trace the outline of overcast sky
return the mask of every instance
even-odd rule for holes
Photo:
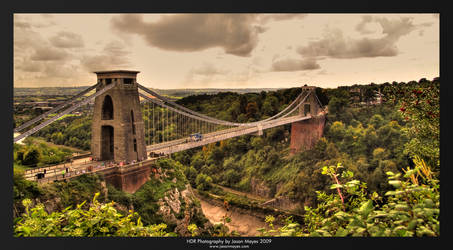
[[[96,84],[96,76],[92,71],[122,69],[139,71],[138,82],[149,87],[162,89],[181,88],[284,88],[300,86],[305,84],[327,87],[346,85],[418,80],[422,78],[430,79],[439,76],[439,14],[191,14],[14,14],[14,87],[83,86]]]

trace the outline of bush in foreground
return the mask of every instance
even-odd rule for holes
[[[340,174],[336,172],[342,168],[341,164],[323,168],[323,174],[330,176],[335,183],[330,188],[336,190],[335,194],[328,194],[324,192],[317,192],[319,203],[316,208],[306,207],[305,223],[303,227],[289,219],[283,227],[274,229],[272,216],[267,216],[266,221],[271,229],[267,230],[263,228],[259,230],[263,236],[370,236],[386,237],[391,236],[401,237],[406,236],[440,236],[439,216],[440,212],[440,200],[439,181],[423,160],[414,157],[415,169],[406,168],[404,176],[404,180],[400,180],[401,173],[387,172],[388,183],[396,189],[385,193],[385,197],[381,197],[375,192],[368,195],[366,184],[357,180],[352,180],[353,173],[349,171],[344,171]]]
[[[163,224],[144,226],[140,218],[136,212],[129,211],[127,216],[121,215],[113,206],[113,202],[102,204],[96,200],[100,193],[96,193],[87,211],[82,209],[84,202],[73,209],[69,207],[60,212],[55,212],[48,214],[45,210],[43,205],[39,204],[34,207],[30,207],[32,201],[28,199],[22,200],[26,210],[22,217],[17,218],[14,224],[14,235],[17,237],[59,237],[64,236],[97,237],[118,236],[129,237],[168,236],[176,236],[172,233],[165,232],[167,226]]]

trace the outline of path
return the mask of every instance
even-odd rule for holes
[[[262,203],[267,201],[271,199],[264,197],[256,195],[249,193],[244,192],[233,189],[223,186],[216,184],[212,184],[221,188],[225,191],[231,193],[241,196],[245,196],[249,199],[256,200],[254,201],[260,202]]]

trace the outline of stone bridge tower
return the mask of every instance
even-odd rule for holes
[[[316,144],[318,140],[322,137],[325,124],[325,115],[320,113],[321,109],[316,99],[315,86],[302,86],[302,93],[307,93],[312,90],[312,92],[299,107],[299,114],[303,116],[310,115],[314,118],[306,120],[296,122],[291,124],[291,133],[290,150],[291,154],[311,149]]]
[[[92,125],[92,134],[91,151],[94,158],[100,160],[111,160],[117,162],[125,161],[130,162],[134,160],[141,160],[146,159],[146,148],[144,136],[144,128],[138,92],[138,86],[136,80],[137,71],[116,70],[114,71],[100,71],[96,72],[98,80],[101,84],[97,89],[97,91],[110,84],[116,84],[116,86],[99,96],[95,98]]]

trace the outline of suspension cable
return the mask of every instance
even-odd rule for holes
[[[211,123],[215,123],[221,125],[230,125],[232,124],[224,124],[223,122],[219,123],[211,120],[207,120],[187,113],[183,111],[176,109],[167,105],[161,100],[154,100],[154,98],[150,98],[145,95],[141,93],[140,94],[140,95],[148,100],[153,102],[165,108],[170,109],[176,112],[178,112],[185,116],[190,117],[197,120],[203,120]],[[301,102],[288,113],[280,118],[286,117],[287,116],[300,106],[307,98],[312,92],[312,90],[310,90],[305,96]],[[270,118],[266,119],[258,122],[248,123],[247,126],[254,126],[260,123],[270,120]],[[279,113],[280,114],[284,112],[289,109],[292,105],[288,105],[286,108]],[[234,126],[244,126],[244,123],[232,123],[235,124],[242,124],[240,125],[232,125]],[[303,95],[301,93],[299,96]],[[299,99],[299,97],[295,99]]]
[[[249,123],[239,123],[231,122],[210,117],[205,115],[186,108],[166,98],[147,88],[140,84],[138,84],[138,87],[144,91],[160,99],[161,99],[161,101],[178,108],[191,114],[198,117],[203,118],[209,122],[211,122],[223,125],[244,126],[254,126],[257,124],[268,121],[269,120],[274,119],[281,115],[293,105],[297,103],[298,101],[302,96],[304,92],[302,91],[296,99],[289,105],[283,110],[277,114],[273,116],[263,120]]]
[[[14,129],[14,132],[18,132],[30,126],[44,118],[53,113],[54,113],[68,105],[73,103],[80,97],[81,97],[95,88],[101,85],[101,83],[99,82],[95,84],[86,89],[72,97],[63,103],[40,115],[26,122],[20,126]]]

